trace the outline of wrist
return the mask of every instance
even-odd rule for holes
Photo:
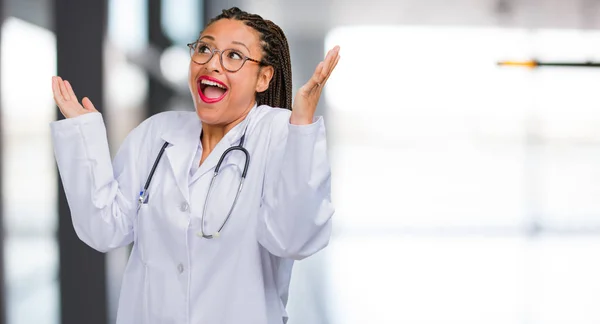
[[[297,113],[293,110],[290,119],[290,124],[297,125],[305,125],[312,124],[314,119],[313,116],[308,116],[301,114]]]

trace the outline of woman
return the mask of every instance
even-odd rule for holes
[[[190,48],[189,87],[195,104],[196,116],[191,112],[165,112],[149,118],[130,133],[111,164],[103,119],[87,97],[79,103],[68,81],[53,76],[54,99],[66,119],[51,124],[55,154],[69,204],[76,233],[89,246],[103,252],[134,243],[124,276],[119,304],[117,323],[285,323],[287,318],[285,309],[293,261],[305,258],[324,248],[328,243],[331,231],[330,170],[326,152],[325,128],[322,118],[313,117],[323,87],[339,59],[339,47],[330,50],[309,81],[298,91],[291,112],[291,75],[290,56],[286,38],[278,25],[233,7],[213,19]]]

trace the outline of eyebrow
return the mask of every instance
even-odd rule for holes
[[[237,41],[232,41],[233,44],[241,45],[241,46],[245,47],[248,51],[250,53],[249,47],[244,44],[244,43]],[[206,36],[202,36],[199,40],[205,39],[206,38],[212,41],[215,41],[215,39],[214,37],[209,35],[204,35]]]
[[[248,51],[249,52],[250,52],[249,48],[243,43],[238,41],[232,41],[233,44],[241,45],[245,47]]]

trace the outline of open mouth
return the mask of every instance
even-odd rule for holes
[[[198,79],[198,90],[201,100],[207,103],[214,103],[219,101],[223,99],[227,93],[228,89],[226,85],[220,81],[216,79],[205,76],[203,76]]]

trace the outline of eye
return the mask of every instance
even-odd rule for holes
[[[197,52],[199,53],[206,54],[211,53],[211,49],[205,44],[198,44],[197,47]]]
[[[227,57],[228,59],[237,60],[242,60],[244,56],[243,55],[243,54],[234,50],[229,50],[227,53]]]

